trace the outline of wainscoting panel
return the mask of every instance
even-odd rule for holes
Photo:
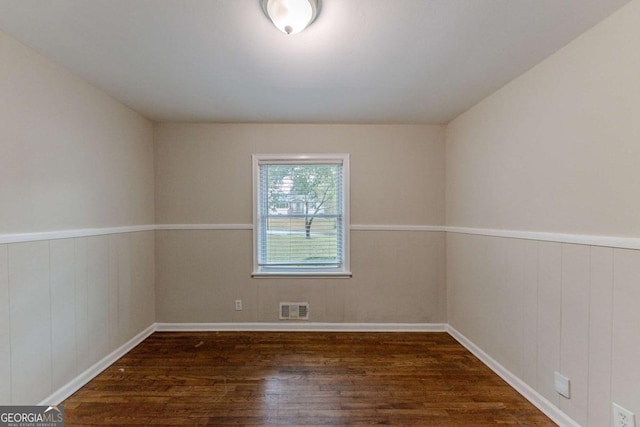
[[[51,358],[51,315],[49,242],[38,242],[21,243],[9,245],[9,278],[11,325],[11,383],[13,404],[28,404],[42,399],[52,391]]]
[[[640,311],[637,306],[640,296],[640,251],[585,245],[455,233],[447,233],[448,323],[538,393],[582,426],[608,426],[611,422],[610,406],[613,401],[637,413],[640,405],[640,371],[637,360],[640,349]],[[571,399],[561,397],[553,388],[553,371],[560,372],[571,379]]]
[[[154,281],[154,230],[108,235],[4,244],[0,245],[0,378],[0,405],[35,404],[71,382],[79,375],[136,335],[154,323],[155,302]]]
[[[640,311],[639,307],[640,295],[640,251],[621,249],[615,249],[614,253],[613,286],[613,318],[612,333],[613,337],[612,348],[612,400],[636,414],[636,426],[640,415],[640,365],[639,361],[640,349]]]
[[[8,253],[6,244],[0,244],[0,378],[6,379],[0,382],[0,402],[10,402],[11,396],[11,364],[10,341],[10,309],[9,290],[8,267]]]
[[[534,335],[527,338],[535,341],[538,357],[536,370],[537,374],[537,390],[547,399],[559,407],[560,403],[560,397],[554,389],[552,372],[561,370],[560,363],[561,328],[561,308],[562,248],[561,244],[552,242],[539,242],[537,263],[538,269],[537,327]],[[546,331],[540,335],[538,331]]]
[[[93,236],[88,238],[88,292],[89,334],[90,338],[89,343],[89,364],[92,365],[108,353],[109,342],[109,236]]]
[[[589,364],[588,391],[588,416],[589,424],[595,426],[605,426],[609,424],[611,419],[611,368],[612,341],[613,291],[613,262],[614,248],[592,247],[590,252],[589,335],[588,343],[589,347],[588,360]]]
[[[75,252],[75,245],[73,240],[69,239],[50,241],[50,262],[51,274],[50,278],[51,296],[51,302],[52,364],[52,386],[54,390],[61,387],[77,372],[76,353],[76,327],[75,298],[75,270],[74,266]]]
[[[561,373],[571,379],[571,399],[560,397],[561,409],[581,425],[587,425],[588,380],[589,318],[590,268],[590,247],[585,245],[562,244],[562,251],[561,342]]]
[[[75,249],[75,287],[76,291],[75,300],[76,324],[76,357],[78,369],[81,372],[89,368],[89,339],[90,341],[89,328],[88,295],[88,278],[87,255],[88,243],[86,237],[74,239]]]

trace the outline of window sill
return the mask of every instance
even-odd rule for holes
[[[253,278],[262,279],[285,278],[317,278],[340,279],[348,279],[352,277],[352,272],[310,272],[306,273],[302,272],[253,272],[251,276]]]

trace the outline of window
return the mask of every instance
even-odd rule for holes
[[[279,275],[310,276],[330,276],[349,277],[349,188],[349,156],[345,154],[326,154],[322,155],[253,155],[254,191],[254,277]]]

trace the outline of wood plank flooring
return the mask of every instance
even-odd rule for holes
[[[237,425],[401,425],[431,426],[556,425],[446,333],[320,333],[298,332],[206,332],[191,333],[159,332],[154,334],[64,402],[66,425],[210,425],[214,426]]]

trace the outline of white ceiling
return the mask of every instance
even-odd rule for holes
[[[259,0],[0,0],[0,29],[51,58],[145,116],[158,121],[360,123],[446,123],[528,69],[625,4],[629,0],[324,0],[321,13],[316,22],[300,34],[288,36],[278,31],[263,14]]]

